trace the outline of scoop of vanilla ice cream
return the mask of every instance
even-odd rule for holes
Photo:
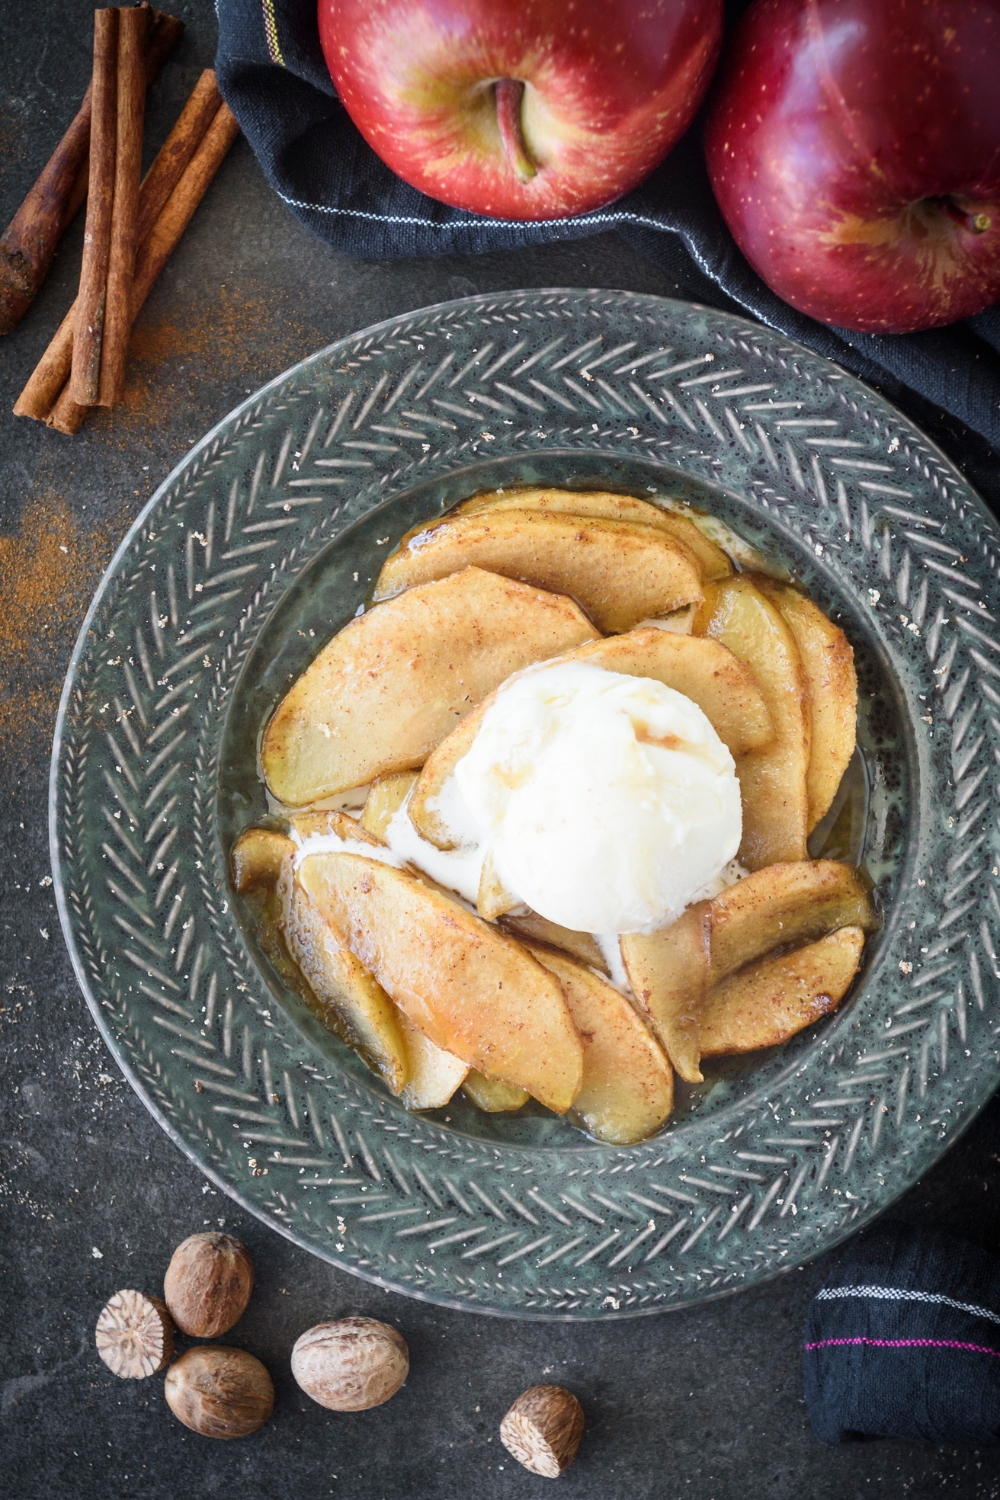
[[[499,689],[467,754],[455,765],[455,784],[506,887],[539,914],[570,929],[606,934],[642,931],[672,921],[736,855],[742,830],[740,790],[732,758],[699,706],[658,681],[619,674],[582,661],[553,661],[519,672]]]

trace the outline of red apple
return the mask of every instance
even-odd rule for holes
[[[602,206],[634,187],[665,155],[690,123],[714,69],[722,34],[722,0],[525,0],[319,0],[319,25],[323,51],[340,98],[372,149],[407,183],[450,205],[488,215],[524,220],[564,217]]]
[[[785,301],[821,321],[866,332],[902,332],[942,325],[977,313],[1000,298],[1000,0],[755,0],[734,36],[705,129],[707,162],[719,206],[740,248],[767,284]]]

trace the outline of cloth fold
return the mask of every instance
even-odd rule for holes
[[[993,1445],[1000,1442],[1000,1260],[985,1251],[938,1230],[919,1230],[891,1222],[878,1224],[851,1243],[837,1267],[810,1305],[804,1349],[805,1398],[813,1432],[827,1444],[875,1436],[920,1439],[939,1444]]]
[[[685,287],[707,289],[703,300],[719,305],[719,290],[735,307],[833,359],[864,380],[908,387],[1000,449],[1000,307],[948,328],[904,336],[864,335],[826,327],[795,311],[767,288],[740,253],[717,208],[703,161],[700,118],[674,150],[635,191],[603,209],[573,218],[529,223],[482,217],[435,202],[399,180],[367,145],[338,100],[320,49],[315,0],[217,0],[220,34],[216,69],[221,93],[238,120],[272,188],[301,222],[343,254],[372,259],[478,253],[616,231],[645,255],[668,266]],[[729,0],[726,17],[730,24],[746,6],[746,0]]]

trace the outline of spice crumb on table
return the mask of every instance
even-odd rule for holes
[[[0,751],[23,747],[31,736],[50,737],[61,692],[64,654],[76,635],[90,597],[116,545],[127,518],[110,517],[90,524],[86,516],[75,517],[66,500],[54,491],[42,491],[28,501],[16,530],[0,534]]]

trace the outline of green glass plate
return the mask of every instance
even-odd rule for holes
[[[911,1186],[971,1120],[998,1082],[997,762],[1000,758],[1000,634],[995,623],[998,527],[952,465],[886,402],[832,365],[771,331],[706,308],[624,293],[550,290],[477,297],[427,309],[345,338],[264,388],[209,433],[166,480],[116,553],[80,634],[62,699],[51,776],[51,842],[60,913],[77,974],[104,1038],[137,1092],[173,1140],[225,1191],[288,1237],[356,1275],[434,1302],[512,1316],[583,1319],[632,1315],[692,1303],[762,1281],[832,1246]],[[410,1116],[285,986],[257,945],[249,912],[231,889],[227,859],[235,834],[267,812],[255,762],[262,723],[291,680],[364,602],[382,560],[405,529],[478,490],[520,481],[681,497],[714,514],[784,567],[843,625],[856,650],[861,688],[859,753],[813,849],[864,859],[884,914],[853,993],[835,1016],[777,1050],[716,1067],[703,1087],[682,1090],[675,1116],[659,1138],[631,1149],[602,1146],[533,1105],[517,1116],[483,1116],[458,1097],[446,1110]]]

